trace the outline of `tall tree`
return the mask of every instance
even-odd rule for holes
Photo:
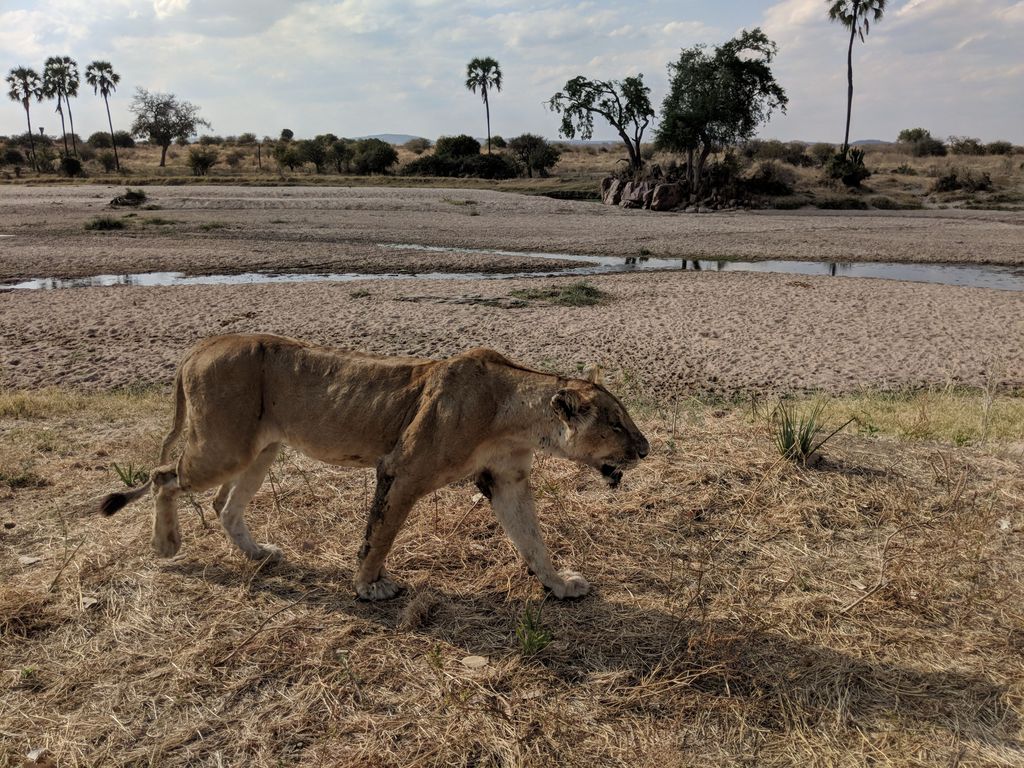
[[[467,66],[466,88],[475,94],[479,90],[485,106],[487,125],[487,143],[488,155],[491,151],[489,104],[489,89],[500,91],[502,86],[502,74],[498,62],[490,57],[472,59]]]
[[[619,81],[590,80],[583,76],[579,76],[567,82],[562,91],[553,95],[549,102],[550,109],[561,116],[560,135],[572,139],[578,134],[585,140],[592,138],[595,114],[601,116],[615,129],[627,148],[631,170],[636,173],[642,169],[641,143],[644,132],[655,114],[649,99],[650,88],[644,85],[642,74]]]
[[[43,87],[44,95],[49,98],[56,98],[58,103],[57,110],[61,117],[62,131],[65,148],[65,156],[69,155],[64,120],[64,111],[66,107],[71,128],[72,144],[76,158],[78,154],[76,138],[70,101],[70,97],[77,97],[80,80],[77,62],[68,56],[49,57],[44,64]]]
[[[662,115],[655,141],[660,148],[687,154],[687,180],[692,193],[700,192],[705,164],[711,152],[751,138],[759,125],[766,122],[776,108],[784,110],[789,101],[784,90],[775,80],[770,67],[778,47],[758,28],[742,33],[711,51],[700,45],[682,50],[678,61],[669,65],[670,86],[662,107]]]
[[[826,0],[829,6],[828,15],[830,20],[841,24],[850,30],[848,54],[848,99],[845,130],[842,154],[846,154],[849,148],[850,126],[854,91],[853,70],[853,46],[858,35],[863,43],[870,29],[871,20],[878,22],[883,16],[886,8],[887,0]]]
[[[120,80],[120,76],[113,69],[109,62],[97,60],[89,64],[85,72],[85,78],[88,84],[94,88],[94,93],[98,93],[104,98],[115,159],[115,168],[120,171],[117,149],[109,106],[109,95],[116,91],[116,87]]]
[[[132,134],[137,137],[144,138],[162,148],[160,163],[160,167],[165,167],[167,150],[176,139],[186,140],[195,134],[200,126],[211,127],[210,123],[198,116],[199,108],[184,100],[179,100],[172,94],[152,93],[142,88],[138,88],[129,110],[136,116],[132,126]]]
[[[5,80],[10,87],[8,95],[11,100],[21,102],[26,113],[33,169],[39,171],[34,145],[34,138],[30,115],[30,104],[31,100],[41,101],[43,97],[42,82],[37,72],[30,68],[22,67],[17,67],[11,69]]]

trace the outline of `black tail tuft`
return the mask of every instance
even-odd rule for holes
[[[128,504],[130,500],[126,494],[122,493],[112,493],[104,498],[100,504],[99,510],[105,516],[111,516]]]

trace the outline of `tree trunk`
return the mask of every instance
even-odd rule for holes
[[[845,156],[849,148],[849,143],[850,127],[854,89],[853,78],[852,53],[856,34],[856,14],[857,8],[854,9],[855,15],[851,31],[848,54],[848,100],[846,122],[843,147],[843,155]]]
[[[109,107],[108,97],[104,95],[105,104],[108,117],[108,125],[110,129],[113,150],[115,158],[115,167],[118,172],[120,171],[119,161],[112,123]]]
[[[67,106],[69,120],[71,128],[72,145],[73,147],[75,156],[78,157],[77,146],[72,112],[69,99],[65,96],[65,103]]]
[[[62,134],[64,146],[64,154],[66,158],[69,153],[67,140],[67,136],[62,105],[62,97],[58,92],[58,113],[60,114],[62,129]]]
[[[38,162],[34,147],[34,137],[31,124],[28,102],[26,101],[24,105],[25,107],[30,142],[30,146],[33,168],[38,174],[39,171]]]
[[[699,195],[702,191],[703,183],[703,171],[708,157],[711,151],[711,147],[709,144],[705,144],[702,148],[695,175],[695,186],[696,184],[695,194]]]
[[[164,144],[160,146],[162,150],[160,162],[158,167],[165,167],[165,163],[167,151],[170,144]]]
[[[489,156],[491,153],[490,127],[489,108],[489,101],[488,99],[486,85],[482,86],[482,94],[485,105],[487,128],[487,152]]]
[[[694,157],[695,151],[693,147],[689,147],[687,150],[687,166],[686,175],[688,190],[687,189],[688,194],[696,194],[696,188],[694,174]]]
[[[643,162],[639,150],[639,141],[634,148],[634,143],[631,138],[627,135],[623,129],[619,128],[618,131],[621,138],[626,146],[628,152],[630,164],[630,169],[635,176],[641,171]]]

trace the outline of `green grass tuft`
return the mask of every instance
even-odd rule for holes
[[[121,219],[115,218],[111,216],[98,216],[85,223],[84,229],[88,231],[102,231],[121,230],[126,227],[126,223]]]
[[[605,303],[611,298],[611,294],[585,282],[579,282],[563,287],[553,287],[534,289],[523,289],[512,291],[511,295],[517,299],[546,301],[553,304],[568,306],[590,306]]]

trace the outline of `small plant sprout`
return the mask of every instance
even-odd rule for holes
[[[552,637],[544,628],[542,622],[542,614],[543,602],[535,611],[528,603],[516,628],[516,636],[523,656],[531,656],[537,654],[551,642]]]
[[[771,416],[770,426],[775,443],[781,455],[785,458],[805,465],[811,462],[817,451],[837,434],[856,419],[851,418],[819,441],[815,442],[816,436],[824,427],[824,413],[827,403],[823,400],[816,400],[808,412],[800,414],[794,405],[781,399]]]
[[[112,468],[124,485],[130,488],[140,486],[149,480],[149,471],[142,467],[135,467],[131,462],[124,466],[121,466],[116,463],[112,463]]]

